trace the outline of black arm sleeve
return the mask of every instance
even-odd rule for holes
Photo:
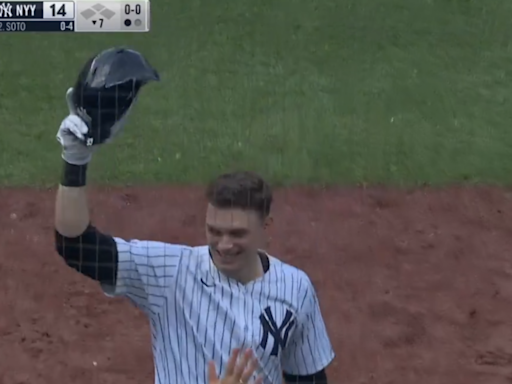
[[[320,371],[315,373],[315,374],[303,376],[284,373],[284,379],[287,384],[328,384],[325,369],[323,369]]]
[[[56,249],[58,253],[64,260],[68,266],[76,270],[86,276],[101,283],[115,286],[117,273],[118,259],[118,253],[116,244],[113,238],[109,235],[103,234],[90,224],[82,235],[74,238],[64,237],[55,230],[55,239]]]

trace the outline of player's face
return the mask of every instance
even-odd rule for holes
[[[266,224],[256,212],[237,209],[220,209],[209,204],[207,209],[206,218],[206,233],[208,244],[212,252],[212,256],[217,267],[226,272],[235,272],[244,268],[252,258],[254,258],[258,249],[263,247],[265,239],[265,230]]]

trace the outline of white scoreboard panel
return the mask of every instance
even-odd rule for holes
[[[150,24],[150,5],[149,0],[77,0],[73,1],[36,2],[20,1],[0,2],[0,33],[5,32],[148,32]]]
[[[76,22],[76,31],[81,32],[149,32],[149,0],[143,0],[135,1],[105,0],[101,1],[89,0],[82,1],[80,0],[76,2],[77,15]]]

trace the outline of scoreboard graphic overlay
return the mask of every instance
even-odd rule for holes
[[[0,33],[7,32],[133,32],[148,32],[150,24],[150,7],[149,0],[105,0],[101,1],[89,0],[74,0],[76,1],[52,2],[48,1],[40,2],[14,1],[0,2]]]

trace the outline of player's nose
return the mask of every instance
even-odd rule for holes
[[[218,251],[222,253],[228,251],[233,248],[233,244],[229,238],[223,237],[219,242],[217,245],[217,247]]]

